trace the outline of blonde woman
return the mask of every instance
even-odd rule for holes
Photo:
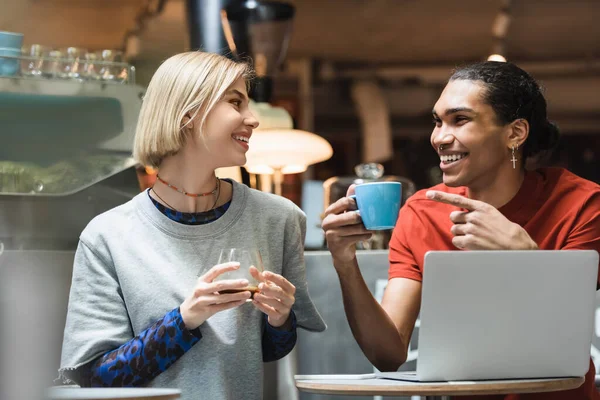
[[[189,52],[173,56],[160,66],[149,84],[139,116],[133,154],[140,163],[159,169],[157,183],[128,202],[93,219],[82,233],[76,254],[65,330],[60,373],[64,382],[74,381],[82,386],[147,386],[180,388],[184,399],[262,399],[262,362],[279,359],[291,351],[296,341],[296,326],[317,332],[324,330],[325,325],[312,303],[306,286],[303,253],[305,216],[293,203],[283,198],[253,190],[234,181],[217,179],[215,168],[244,165],[252,131],[259,123],[249,109],[247,92],[248,66],[216,54]],[[245,287],[249,282],[242,280],[213,280],[225,272],[237,268],[237,264],[214,265],[221,249],[230,247],[259,248],[265,265],[260,292],[250,301],[251,294],[247,291],[230,294],[217,293]]]

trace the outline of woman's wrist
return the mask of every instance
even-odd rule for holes
[[[274,328],[278,330],[285,331],[291,331],[292,327],[292,322],[291,311],[288,315],[287,319],[280,325],[274,325],[269,322],[268,323]]]

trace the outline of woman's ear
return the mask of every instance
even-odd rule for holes
[[[189,114],[187,114],[183,117],[181,126],[182,130],[183,128],[190,129],[190,130],[193,129],[194,125],[193,126],[194,123]]]
[[[513,145],[517,145],[518,147],[522,147],[528,136],[530,127],[529,122],[525,119],[521,118],[512,122],[509,127],[510,130],[508,136],[508,147],[511,147]]]

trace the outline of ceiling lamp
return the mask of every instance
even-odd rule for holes
[[[257,103],[250,101],[250,109],[260,122],[259,127],[253,131],[249,146],[245,168],[250,174],[267,175],[273,175],[275,193],[281,195],[282,183],[284,174],[292,174],[304,172],[308,166],[327,160],[333,155],[332,147],[325,139],[313,133],[293,128],[293,122],[289,114],[282,107],[274,107],[266,103]]]
[[[511,20],[510,10],[511,0],[503,0],[502,5],[496,17],[492,26],[492,36],[494,41],[491,55],[488,56],[487,61],[495,61],[506,62],[506,39]]]

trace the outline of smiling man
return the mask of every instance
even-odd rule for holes
[[[554,148],[558,142],[559,129],[547,119],[546,102],[538,84],[527,73],[511,63],[483,62],[457,70],[452,76],[433,109],[434,128],[431,137],[431,144],[440,157],[440,167],[443,173],[443,184],[418,192],[410,198],[401,210],[390,244],[389,280],[381,305],[371,295],[360,273],[355,253],[355,243],[370,236],[359,218],[353,198],[344,197],[326,209],[323,227],[341,285],[345,309],[352,332],[365,355],[381,371],[394,371],[405,362],[412,332],[420,309],[424,254],[431,250],[525,250],[590,249],[600,251],[600,186],[560,168],[544,168],[527,172],[524,167],[526,159]],[[495,396],[494,399],[527,400],[539,399],[554,400],[600,399],[594,384],[595,366],[591,363],[584,385],[574,390],[553,393]],[[348,196],[355,190],[351,186]]]

